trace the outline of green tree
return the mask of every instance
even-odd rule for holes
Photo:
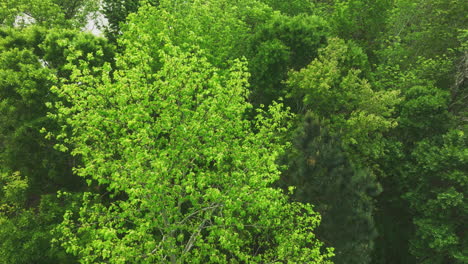
[[[468,145],[466,133],[466,127],[461,130],[454,129],[439,137],[423,140],[418,143],[411,155],[413,162],[409,172],[407,184],[412,186],[403,197],[409,201],[414,214],[414,223],[416,227],[416,233],[412,241],[410,250],[417,258],[419,263],[466,263],[468,259],[468,240],[466,236],[465,224],[468,213],[467,200],[468,192],[466,188],[468,181]]]
[[[466,179],[466,169],[462,164],[466,158],[464,153],[466,132],[463,122],[463,117],[458,116],[458,112],[450,112],[450,106],[454,104],[450,91],[452,87],[447,76],[454,75],[452,60],[446,58],[430,59],[421,58],[412,64],[410,71],[402,72],[396,67],[387,69],[380,77],[383,85],[399,87],[406,99],[398,106],[399,124],[392,133],[392,139],[401,144],[399,157],[390,154],[386,159],[392,161],[383,166],[388,176],[385,185],[394,187],[380,199],[393,200],[393,205],[382,208],[382,218],[386,218],[385,214],[408,214],[400,216],[405,221],[384,222],[380,227],[380,232],[396,241],[384,241],[380,243],[396,245],[400,244],[399,239],[412,240],[405,248],[400,248],[399,252],[410,252],[415,258],[411,263],[444,263],[448,259],[454,263],[464,263],[466,256],[462,249],[466,243],[463,239],[463,232],[459,230],[467,211],[460,204],[460,197],[465,197],[464,187]],[[410,231],[405,238],[389,235],[394,229]],[[398,260],[402,253],[382,256],[389,263]],[[458,211],[454,215],[452,209]]]
[[[72,210],[75,204],[80,201],[71,196],[67,198],[57,199],[55,194],[37,194],[40,199],[34,207],[31,207],[29,202],[30,192],[27,177],[22,177],[18,173],[0,172],[0,183],[2,186],[0,193],[0,254],[1,258],[0,263],[5,264],[13,263],[17,264],[40,263],[48,264],[51,263],[75,263],[76,259],[69,255],[62,249],[58,247],[51,247],[51,230],[55,227],[62,217],[65,212],[65,208]]]
[[[327,38],[329,34],[329,27],[325,20],[320,17],[313,15],[302,15],[291,17],[286,15],[274,13],[271,18],[266,21],[256,29],[252,37],[252,41],[247,54],[251,74],[252,98],[255,105],[265,104],[266,105],[277,99],[286,95],[287,89],[285,84],[290,70],[299,70],[308,65],[311,61],[317,57],[319,49],[326,45]]]
[[[339,39],[330,39],[328,46],[320,50],[318,58],[314,60],[306,67],[300,70],[291,72],[287,83],[290,90],[288,95],[295,103],[299,112],[311,111],[320,117],[330,120],[330,130],[332,134],[339,135],[345,152],[351,156],[352,161],[364,167],[371,168],[374,172],[378,171],[376,160],[381,158],[391,142],[386,141],[384,134],[396,125],[396,120],[392,115],[395,105],[399,103],[398,91],[373,90],[370,83],[363,77],[360,69],[368,66],[366,56],[359,47]]]
[[[277,10],[285,14],[293,16],[301,14],[312,14],[314,10],[315,6],[313,2],[314,1],[306,0],[294,0],[290,1],[272,0],[261,0],[261,2],[264,2],[275,10]]]
[[[376,255],[376,261],[383,263],[462,263],[465,259],[463,233],[457,229],[466,217],[466,210],[459,206],[456,202],[460,195],[464,196],[463,189],[466,169],[458,164],[457,160],[463,161],[463,151],[452,143],[457,142],[463,146],[466,121],[466,73],[464,75],[466,47],[466,3],[457,1],[433,0],[429,1],[396,1],[387,22],[386,39],[382,49],[377,52],[380,62],[375,75],[375,85],[387,90],[400,90],[405,99],[398,107],[396,113],[399,117],[399,124],[390,134],[390,139],[400,146],[399,151],[388,153],[381,163],[388,176],[384,183],[384,193],[379,199],[379,231],[382,235],[378,246],[379,250]],[[444,173],[436,169],[440,160],[444,165]],[[460,214],[454,215],[450,212],[454,207]],[[403,236],[395,236],[395,230],[400,230]],[[456,181],[447,176],[454,174]]]
[[[303,201],[313,201],[324,213],[324,226],[318,230],[326,242],[334,245],[337,250],[337,263],[369,263],[376,233],[374,222],[374,204],[373,199],[379,192],[378,183],[385,174],[380,162],[397,145],[385,136],[398,124],[393,112],[401,100],[397,91],[374,90],[361,70],[368,67],[367,57],[361,48],[351,42],[332,38],[328,42],[328,46],[320,50],[318,57],[302,70],[290,72],[287,84],[290,90],[288,95],[300,113],[307,113],[311,112],[325,124],[316,124],[312,119],[299,126],[299,134],[296,139],[296,147],[291,150],[293,166],[292,172],[286,174],[285,181],[292,180],[301,192],[297,195]],[[344,225],[349,229],[345,231],[339,231]],[[308,160],[313,160],[313,166]],[[322,160],[319,164],[317,157]],[[348,227],[352,222],[353,228]],[[326,125],[326,129],[321,127]]]
[[[144,35],[134,38],[133,30],[138,30],[146,25],[131,22],[124,43],[129,43],[124,54],[117,58],[119,69],[111,75],[109,66],[105,66],[103,76],[94,79],[86,65],[75,68],[73,83],[55,91],[71,104],[58,104],[57,118],[63,121],[65,132],[57,137],[64,137],[63,149],[70,148],[73,154],[82,157],[83,165],[76,169],[77,173],[91,181],[96,181],[108,191],[113,199],[107,200],[86,192],[79,214],[67,213],[61,226],[57,229],[62,235],[59,243],[85,263],[102,262],[121,263],[129,261],[135,263],[182,262],[208,263],[286,261],[326,263],[330,253],[321,253],[321,243],[315,239],[312,230],[320,222],[310,205],[288,202],[287,196],[270,185],[280,177],[275,160],[284,148],[275,135],[284,130],[282,123],[287,116],[278,105],[266,113],[272,117],[259,116],[255,123],[245,120],[244,115],[250,107],[245,98],[248,93],[246,88],[248,75],[244,63],[237,61],[227,70],[220,70],[212,66],[196,47],[188,52],[170,44],[171,40],[166,34],[159,34],[158,38],[166,43],[156,54],[149,51],[154,40]],[[156,59],[158,68],[152,68]]]
[[[295,200],[313,204],[322,217],[321,225],[316,230],[317,237],[326,244],[335,247],[333,263],[370,263],[370,259],[373,248],[373,242],[377,235],[373,220],[374,206],[373,197],[379,194],[380,188],[374,176],[363,169],[352,164],[342,148],[338,137],[332,136],[326,126],[310,113],[306,113],[303,123],[297,130],[294,139],[293,148],[287,156],[288,168],[282,176],[282,183],[287,186],[297,186],[294,195]]]
[[[235,1],[189,1],[185,2],[161,1],[157,8],[153,8],[151,12],[139,13],[139,17],[134,17],[144,24],[151,25],[138,30],[131,34],[143,34],[153,38],[162,32],[170,36],[173,42],[182,48],[188,43],[199,46],[206,52],[206,56],[213,65],[220,68],[225,68],[230,60],[245,57],[248,61],[250,76],[251,100],[256,107],[262,104],[267,105],[285,94],[285,86],[282,82],[287,79],[287,72],[291,69],[298,70],[312,61],[317,55],[317,50],[325,45],[328,34],[328,26],[324,19],[317,16],[308,16],[304,14],[293,17],[276,12],[271,8],[258,1]],[[161,42],[155,40],[151,45],[155,53],[161,46]]]
[[[334,0],[330,1],[317,1],[317,7],[322,10],[322,16],[328,19],[334,35],[346,40],[352,40],[360,45],[374,64],[376,61],[375,52],[379,47],[382,37],[383,39],[388,18],[391,14],[394,0]]]
[[[139,8],[143,1],[139,0],[102,0],[102,12],[107,19],[108,23],[105,29],[106,35],[110,41],[116,41],[121,34],[121,27],[126,21],[129,14],[137,12]],[[149,3],[155,6],[159,4],[158,0],[148,0],[144,3]]]
[[[39,56],[40,50],[38,46],[45,33],[37,28],[30,28],[22,31],[7,29],[1,31],[2,39],[0,46],[0,58],[1,62],[0,71],[0,114],[1,124],[0,128],[1,134],[0,160],[2,167],[14,171],[20,171],[23,176],[28,177],[28,181],[31,188],[31,194],[50,191],[58,185],[63,184],[71,180],[70,161],[58,152],[53,150],[53,143],[49,142],[43,138],[39,131],[43,127],[51,126],[51,122],[46,117],[47,109],[45,102],[54,100],[54,96],[48,90],[55,83],[52,78],[53,70],[44,66]]]
[[[449,0],[410,0],[396,0],[387,23],[387,36],[394,38],[391,40],[400,42],[404,45],[404,49],[400,50],[407,56],[405,60],[410,62],[419,56],[431,58],[447,53],[447,48],[456,48],[459,44],[458,40],[459,30],[466,29],[467,21],[468,4],[464,2]],[[398,56],[397,59],[404,59],[404,56]]]
[[[15,26],[26,26],[30,24],[34,24],[49,28],[51,27],[60,26],[73,27],[78,28],[86,25],[88,19],[95,15],[99,7],[98,5],[98,1],[92,0],[11,0],[7,1],[1,1],[0,6],[3,9],[0,13],[0,25]]]
[[[0,255],[0,263],[71,263],[74,259],[59,247],[52,248],[50,242],[52,238],[51,230],[60,222],[66,209],[72,209],[71,205],[72,199],[57,199],[56,194],[57,190],[78,191],[85,186],[83,180],[72,173],[72,168],[79,160],[53,149],[54,142],[45,139],[40,130],[45,126],[50,132],[58,129],[57,123],[47,118],[48,109],[46,103],[55,103],[59,98],[49,90],[54,85],[59,85],[58,77],[68,78],[70,73],[63,68],[63,62],[67,62],[66,57],[69,48],[82,53],[81,60],[88,58],[90,64],[99,67],[104,58],[110,58],[109,53],[104,51],[99,55],[100,44],[105,46],[105,41],[101,39],[94,41],[95,37],[91,35],[63,29],[59,34],[33,25],[22,29],[0,28],[0,167],[5,176],[5,186],[14,186],[24,181],[21,185],[21,195],[24,199],[15,202],[14,210],[1,210],[0,240],[2,245]],[[9,207],[11,200],[8,195],[0,197],[1,208]],[[8,175],[17,175],[18,172],[22,177],[8,178]],[[76,59],[73,63],[80,64]],[[89,59],[92,54],[95,59]]]

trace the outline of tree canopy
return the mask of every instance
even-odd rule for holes
[[[466,230],[468,169],[467,164],[468,2],[449,0],[236,0],[102,0],[1,0],[0,6],[0,264],[35,263],[371,263],[459,264],[468,262]],[[100,32],[86,33],[86,25],[96,25]]]

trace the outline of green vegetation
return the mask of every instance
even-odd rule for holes
[[[235,0],[102,0],[13,0],[0,2],[0,264],[33,263],[238,263],[439,264],[468,262],[468,236],[465,228],[468,217],[468,27],[468,2],[449,0]],[[100,26],[102,37],[83,32],[85,24],[100,15],[108,21]]]

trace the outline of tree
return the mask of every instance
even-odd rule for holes
[[[311,61],[317,57],[319,48],[323,48],[326,44],[329,33],[329,26],[323,18],[313,15],[301,15],[293,17],[275,13],[272,17],[259,26],[257,28],[252,36],[252,42],[248,50],[247,56],[251,73],[252,99],[255,105],[263,104],[267,105],[281,97],[285,96],[287,92],[287,88],[285,84],[290,70],[299,70],[307,66]]]
[[[267,4],[275,10],[277,10],[285,14],[293,16],[301,14],[312,14],[314,10],[315,6],[313,2],[314,1],[304,0],[296,0],[285,2],[286,1],[276,0],[260,0],[263,2]]]
[[[461,129],[454,129],[439,137],[419,141],[412,154],[413,163],[408,176],[408,184],[413,185],[404,196],[409,202],[411,207],[414,211],[414,223],[416,227],[416,233],[411,244],[411,253],[416,256],[419,263],[466,263],[468,257],[466,250],[468,243],[464,226],[468,214],[467,203],[468,192],[465,187],[468,183],[467,167],[468,155],[467,151],[468,147],[466,126]]]
[[[405,46],[405,50],[400,50],[408,57],[399,56],[400,59],[410,62],[419,56],[427,58],[434,58],[443,54],[447,53],[447,48],[453,48],[458,47],[459,43],[457,38],[460,30],[466,29],[467,19],[465,14],[468,12],[468,3],[449,0],[430,0],[426,1],[418,0],[414,1],[402,0],[396,0],[387,23],[387,37],[394,37],[390,40],[400,42]]]
[[[29,183],[34,189],[39,188],[46,189],[52,185],[54,181],[50,179],[62,174],[62,177],[68,174],[61,165],[55,171],[48,161],[61,160],[55,151],[46,151],[47,148],[52,149],[52,145],[42,138],[39,130],[49,122],[45,117],[47,112],[45,101],[48,96],[48,90],[54,83],[50,78],[52,70],[42,66],[40,61],[34,50],[35,46],[40,43],[42,32],[34,27],[20,32],[9,29],[2,30],[3,40],[0,46],[0,58],[1,62],[0,71],[0,96],[1,100],[0,109],[1,126],[0,149],[0,160],[2,167],[14,171],[20,171],[23,176],[30,177]]]
[[[391,0],[332,0],[330,1],[317,1],[317,7],[323,10],[322,16],[327,19],[331,26],[331,30],[334,35],[345,40],[351,40],[359,44],[369,57],[370,62],[376,63],[375,52],[379,47],[387,26],[388,18],[391,14],[392,8],[395,1]]]
[[[462,249],[466,242],[463,238],[463,231],[458,230],[463,224],[466,211],[460,204],[466,195],[464,191],[466,168],[462,165],[465,159],[464,151],[466,127],[456,112],[451,112],[452,98],[450,94],[451,85],[447,77],[454,74],[451,60],[444,57],[436,59],[419,59],[410,66],[410,70],[403,72],[388,69],[379,77],[385,84],[400,88],[405,98],[398,109],[399,126],[394,129],[392,138],[401,144],[401,157],[395,162],[391,162],[384,166],[389,176],[386,181],[386,186],[395,186],[382,199],[393,200],[392,207],[400,210],[388,210],[385,214],[407,214],[400,217],[408,220],[402,221],[388,222],[381,226],[381,232],[387,234],[395,229],[408,231],[407,237],[411,242],[403,250],[412,254],[415,263],[444,263],[448,260],[452,263],[462,263],[467,260]],[[381,243],[398,244],[400,238],[392,236],[395,242],[386,241]],[[389,263],[396,260],[399,256],[392,255]],[[395,160],[395,156],[389,156],[387,160]],[[384,256],[386,260],[391,256]]]
[[[91,0],[14,0],[4,1],[0,4],[4,12],[0,12],[0,25],[13,26],[26,26],[30,24],[34,24],[49,28],[58,26],[63,27],[72,27],[77,28],[85,26],[89,18],[95,14],[99,7],[97,1]]]
[[[467,263],[466,217],[467,173],[466,141],[468,113],[468,34],[466,17],[468,2],[452,0],[183,0],[0,0],[0,207],[0,263],[162,263],[260,263],[269,262],[328,263]],[[101,11],[107,19],[106,40],[78,30]]]
[[[287,83],[290,90],[288,96],[297,106],[298,111],[303,113],[311,111],[320,117],[330,120],[330,130],[333,135],[340,135],[341,140],[344,151],[350,156],[353,162],[366,168],[370,168],[375,172],[379,171],[375,161],[383,156],[390,143],[385,140],[384,133],[396,126],[396,121],[392,115],[395,105],[399,103],[398,91],[389,91],[373,90],[370,83],[363,77],[360,68],[365,68],[367,64],[366,56],[359,47],[339,39],[330,39],[328,46],[320,50],[318,58],[314,60],[306,67],[298,71],[291,71]]]
[[[59,241],[69,252],[77,256],[84,263],[107,261],[113,263],[147,263],[162,262],[181,263],[187,261],[203,263],[286,261],[328,263],[329,252],[321,253],[321,243],[315,239],[312,230],[320,221],[309,205],[289,202],[283,192],[270,186],[279,178],[279,172],[275,160],[283,149],[283,144],[275,140],[277,132],[284,130],[281,124],[286,116],[276,105],[268,113],[272,118],[259,117],[255,124],[243,118],[250,105],[245,101],[247,80],[244,63],[237,61],[228,70],[219,70],[212,66],[197,48],[187,51],[171,44],[171,39],[163,33],[156,36],[140,35],[135,39],[133,30],[139,30],[146,25],[133,22],[129,26],[124,43],[132,43],[125,48],[126,52],[117,58],[119,69],[109,76],[110,66],[105,66],[102,78],[94,78],[85,64],[74,69],[74,83],[54,91],[71,104],[58,104],[56,118],[62,121],[65,129],[58,137],[64,137],[63,149],[70,148],[73,154],[81,157],[84,164],[75,171],[89,181],[95,181],[109,192],[109,199],[86,192],[79,214],[67,213],[58,231],[62,235]],[[157,53],[148,52],[155,38],[166,43]]]
[[[46,103],[54,104],[59,98],[49,91],[51,86],[60,84],[57,77],[68,78],[70,73],[63,66],[69,48],[82,53],[80,60],[88,60],[90,65],[98,67],[111,56],[106,42],[91,35],[63,29],[59,32],[52,32],[37,26],[30,27],[14,29],[5,27],[0,29],[0,163],[2,178],[2,187],[5,186],[6,195],[0,197],[0,222],[0,238],[1,244],[0,263],[71,263],[75,259],[58,247],[51,247],[52,229],[60,222],[66,209],[73,210],[74,197],[57,199],[56,193],[59,189],[74,192],[80,191],[85,186],[83,180],[72,173],[72,165],[80,163],[77,159],[53,149],[54,142],[45,139],[40,130],[45,127],[50,131],[58,130],[57,123],[47,118],[48,109]],[[15,195],[8,194],[10,189],[15,191]],[[22,198],[12,202],[13,196]],[[78,59],[72,62],[79,65]],[[102,53],[97,52],[102,48]]]
[[[389,135],[389,139],[400,145],[397,152],[389,153],[381,164],[388,176],[384,183],[384,193],[379,199],[380,214],[379,221],[379,231],[383,236],[376,259],[384,263],[430,263],[463,262],[466,254],[459,248],[464,246],[463,233],[457,230],[466,217],[466,212],[456,204],[460,196],[464,194],[460,185],[464,180],[464,168],[457,163],[464,159],[462,152],[453,142],[457,142],[463,146],[466,121],[465,90],[464,58],[466,51],[466,38],[463,34],[466,23],[466,3],[442,0],[426,1],[402,1],[396,1],[388,19],[385,39],[382,49],[377,52],[380,62],[375,75],[375,85],[387,90],[400,90],[405,99],[397,109],[396,114],[400,120],[398,125]],[[395,230],[399,230],[405,236],[394,236]],[[452,215],[452,208],[459,210],[460,214]],[[437,169],[443,162],[444,172]],[[456,182],[449,175],[456,175]]]
[[[2,186],[0,193],[0,257],[1,255],[0,263],[5,264],[15,263],[16,264],[39,263],[49,264],[50,263],[73,263],[77,260],[69,255],[62,249],[58,247],[52,247],[50,242],[52,238],[51,230],[55,227],[65,212],[65,208],[71,210],[77,210],[73,207],[79,202],[74,196],[58,199],[55,194],[46,194],[36,193],[40,198],[35,206],[31,206],[28,200],[31,194],[28,178],[21,176],[19,172],[0,172],[0,182]]]
[[[141,0],[102,0],[102,11],[108,22],[108,24],[105,29],[106,31],[106,35],[110,41],[116,41],[121,34],[121,27],[126,21],[129,14],[137,12],[142,2]],[[150,3],[155,6],[159,5],[159,0],[151,0],[149,1],[145,1],[145,3]]]
[[[139,13],[141,17],[136,17],[141,23],[151,25],[141,29],[138,34],[156,35],[162,32],[170,36],[173,42],[182,48],[188,43],[199,46],[206,52],[206,56],[213,65],[222,69],[227,67],[229,61],[245,57],[249,62],[251,100],[255,107],[263,104],[268,105],[281,96],[285,95],[285,86],[283,82],[287,79],[287,74],[290,69],[298,70],[311,62],[317,55],[318,49],[325,45],[328,34],[328,26],[324,19],[317,16],[309,16],[304,14],[293,17],[276,12],[270,7],[259,1],[239,1],[235,2],[222,0],[224,1],[190,1],[184,2],[160,1],[157,8],[152,9],[152,13]],[[151,45],[155,51],[160,48],[161,42],[155,41]]]
[[[283,185],[296,187],[294,199],[301,202],[307,202],[315,205],[322,218],[321,224],[316,230],[317,237],[326,244],[335,247],[333,263],[370,263],[370,259],[373,248],[373,242],[377,235],[373,217],[375,207],[373,198],[380,193],[381,189],[374,176],[365,170],[352,164],[342,148],[338,137],[331,135],[324,122],[319,122],[317,117],[310,113],[307,113],[302,124],[298,128],[294,137],[293,149],[288,154],[285,159],[289,166],[282,176]]]
[[[299,124],[299,133],[296,139],[296,146],[289,155],[294,169],[284,176],[286,182],[293,181],[300,191],[300,201],[310,201],[317,205],[319,212],[324,213],[324,226],[317,229],[323,239],[336,247],[337,263],[369,263],[376,232],[374,222],[374,204],[373,199],[379,192],[379,181],[386,175],[379,162],[389,151],[393,152],[396,144],[385,137],[397,123],[393,115],[395,108],[401,100],[397,91],[374,90],[369,82],[364,77],[366,73],[360,70],[368,67],[367,57],[362,50],[352,42],[332,38],[328,40],[328,46],[319,50],[319,56],[303,69],[290,72],[287,84],[289,88],[288,95],[291,101],[296,103],[299,113],[312,113],[326,124],[326,129],[309,118],[304,124]],[[343,225],[348,226],[351,222],[354,228],[340,229]]]

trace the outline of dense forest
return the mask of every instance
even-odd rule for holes
[[[0,0],[0,264],[109,263],[325,263],[348,264],[468,264],[468,42],[468,0],[27,0]]]

